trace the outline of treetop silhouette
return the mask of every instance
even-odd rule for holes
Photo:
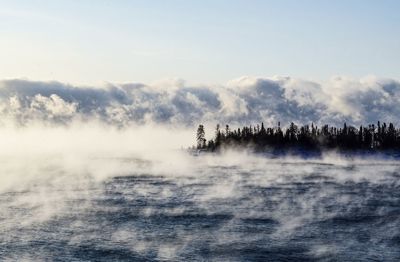
[[[223,148],[238,147],[251,147],[257,150],[262,150],[268,148],[290,148],[313,149],[352,149],[356,150],[361,149],[372,149],[376,150],[385,149],[400,149],[400,129],[396,129],[392,123],[387,124],[385,123],[381,124],[379,120],[376,127],[374,124],[357,128],[344,123],[343,127],[339,127],[324,125],[320,128],[312,123],[311,126],[305,125],[299,127],[292,122],[287,128],[281,128],[280,123],[274,127],[265,127],[264,124],[253,126],[244,126],[241,128],[231,130],[230,126],[226,125],[224,130],[222,131],[219,124],[216,126],[214,138],[207,142],[205,138],[205,131],[203,125],[199,125],[197,132],[197,149],[208,151],[217,151]]]

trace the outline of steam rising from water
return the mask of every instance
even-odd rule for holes
[[[178,149],[182,141],[192,141],[192,132],[181,130],[169,131],[158,126],[152,128],[136,127],[122,131],[87,126],[83,127],[58,128],[2,129],[1,134],[0,241],[0,259],[54,260],[124,260],[135,259],[166,260],[203,260],[228,261],[293,259],[297,260],[337,258],[341,260],[368,259],[395,260],[400,258],[400,179],[400,166],[396,159],[346,158],[333,154],[309,160],[294,157],[274,158],[242,152],[227,152],[222,155],[191,156]]]
[[[194,126],[202,122],[207,125],[222,124],[245,124],[264,121],[268,125],[289,122],[342,124],[343,120],[355,124],[367,124],[379,120],[396,122],[399,114],[400,84],[396,80],[372,78],[359,79],[335,78],[323,83],[283,77],[265,78],[242,77],[222,86],[188,86],[182,81],[172,81],[153,84],[112,84],[99,88],[77,87],[55,82],[37,82],[22,80],[0,81],[0,233],[0,260],[172,260],[197,260],[234,261],[291,259],[295,261],[336,257],[340,260],[368,259],[395,260],[400,258],[400,184],[400,166],[397,159],[377,158],[346,158],[332,153],[316,159],[254,155],[247,152],[226,152],[221,155],[191,156],[181,149],[194,143]]]

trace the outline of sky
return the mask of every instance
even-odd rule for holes
[[[148,83],[155,80],[170,78],[180,78],[193,83],[223,83],[241,76],[289,76],[315,80],[326,79],[336,75],[358,77],[372,75],[400,79],[400,20],[398,13],[400,2],[392,0],[373,1],[365,0],[312,1],[308,0],[259,1],[221,0],[186,1],[182,0],[121,1],[70,1],[0,0],[0,79],[54,80],[77,84],[94,84],[108,82],[141,82]]]

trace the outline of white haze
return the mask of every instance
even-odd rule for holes
[[[85,170],[96,177],[104,177],[124,174],[132,171],[121,169],[117,166],[113,166],[113,159],[137,159],[146,161],[158,161],[163,159],[162,163],[167,162],[173,166],[179,166],[181,162],[177,157],[185,154],[184,148],[193,144],[194,139],[193,130],[152,125],[142,126],[130,126],[121,130],[102,123],[96,123],[84,124],[80,123],[79,125],[48,127],[38,124],[25,128],[6,127],[0,128],[0,159],[3,163],[0,167],[1,178],[0,191],[11,183],[25,183],[28,178],[41,178],[46,172],[41,173],[40,168],[47,168],[51,170],[52,163],[65,169],[63,173],[73,176],[73,174],[84,175]]]

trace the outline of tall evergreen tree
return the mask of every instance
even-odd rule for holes
[[[199,149],[204,148],[206,143],[205,134],[204,126],[201,123],[198,127],[197,132],[196,139],[197,137],[197,148]]]

